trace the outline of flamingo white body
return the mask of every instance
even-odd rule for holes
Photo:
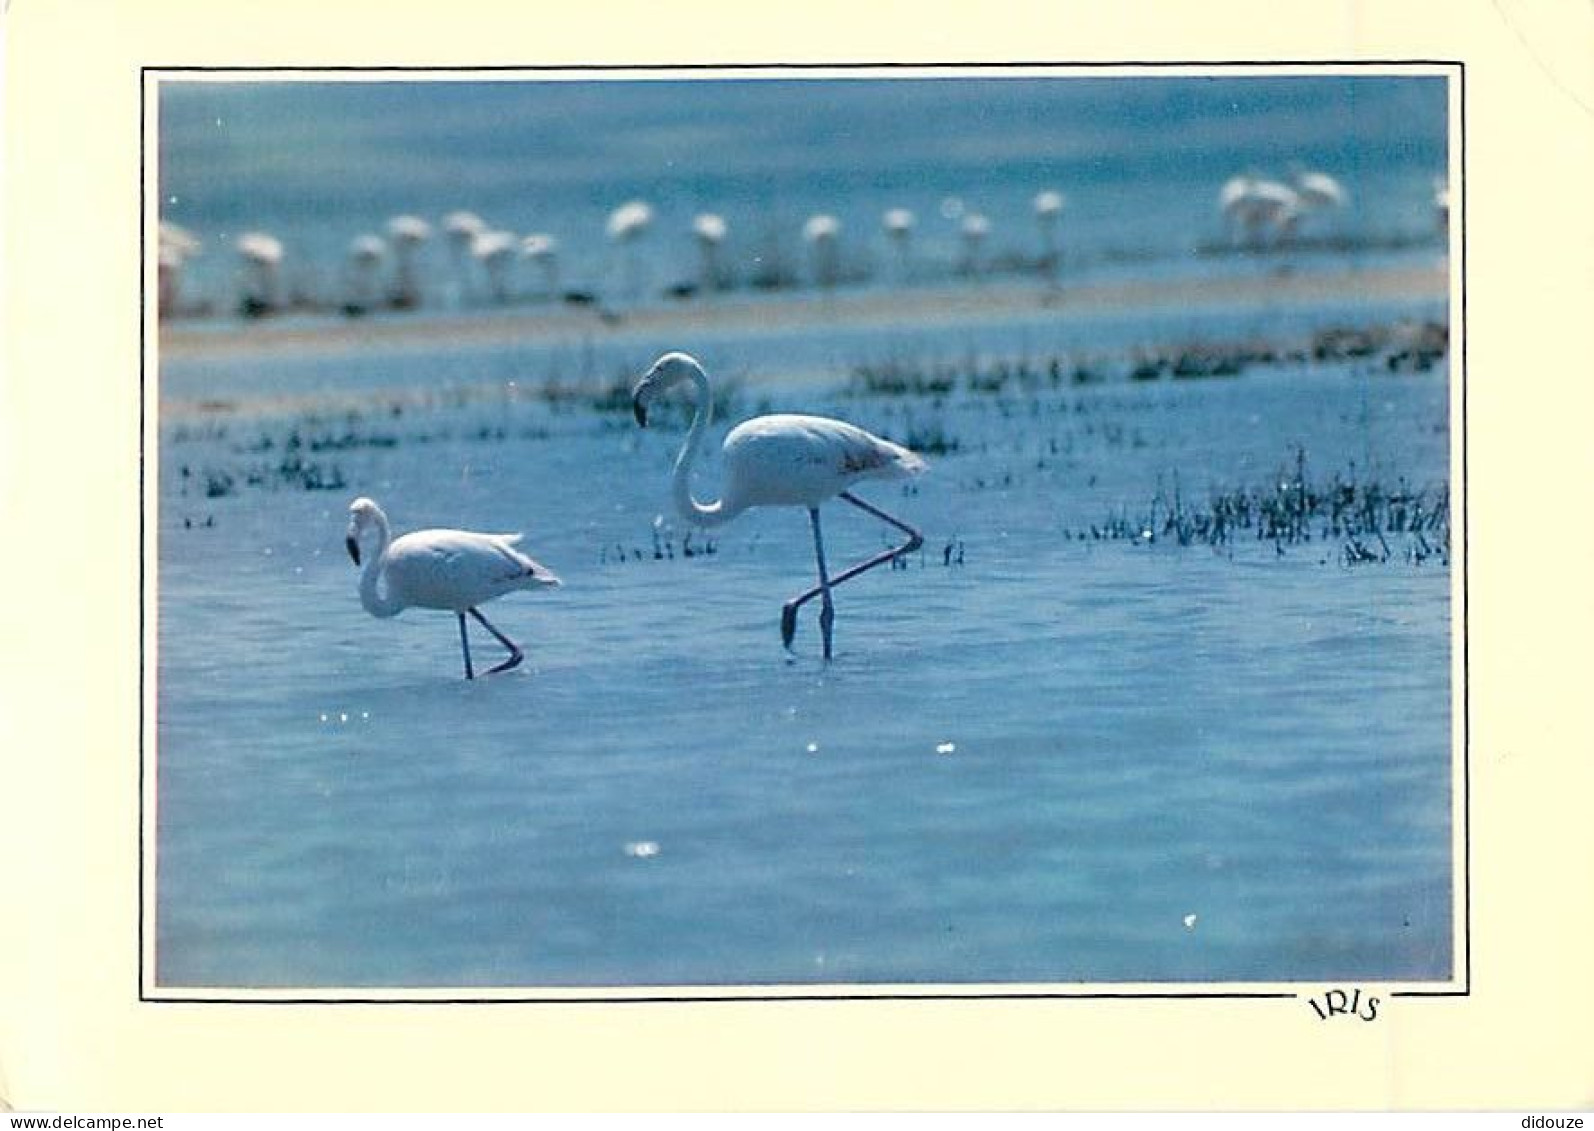
[[[543,297],[552,297],[557,290],[558,264],[557,256],[558,242],[553,236],[543,233],[535,233],[526,236],[521,240],[520,251],[521,257],[538,265],[543,278]]]
[[[924,471],[925,462],[911,451],[846,422],[826,417],[796,414],[771,414],[750,419],[736,426],[725,438],[721,451],[725,475],[720,510],[710,522],[723,522],[751,506],[787,506],[816,507],[865,479],[902,479]]]
[[[701,285],[705,291],[718,290],[720,281],[719,251],[728,234],[728,225],[722,216],[714,213],[701,213],[694,218],[692,229],[700,251],[701,261]]]
[[[182,273],[188,259],[200,252],[202,246],[199,240],[185,229],[171,222],[161,221],[158,228],[158,309],[163,316],[175,312],[179,301]]]
[[[464,617],[469,613],[509,650],[510,658],[491,671],[504,671],[519,664],[524,656],[516,645],[485,620],[476,606],[519,589],[538,589],[561,585],[559,577],[517,549],[521,534],[492,534],[449,529],[428,529],[411,532],[394,539],[385,513],[369,498],[360,498],[352,502],[346,543],[352,560],[361,564],[361,542],[367,531],[376,530],[376,549],[364,563],[359,590],[362,607],[377,618],[390,618],[411,607],[452,611],[458,616],[467,678],[474,678]]]
[[[1297,169],[1294,173],[1293,187],[1305,206],[1311,209],[1343,207],[1347,201],[1347,194],[1339,181],[1329,174],[1319,171]]]
[[[482,264],[489,280],[494,300],[501,303],[508,301],[509,295],[508,271],[514,255],[521,244],[514,234],[508,231],[493,229],[476,232],[470,244],[470,254]]]
[[[401,214],[390,218],[387,228],[393,246],[396,273],[394,299],[396,304],[403,307],[417,306],[420,302],[420,287],[416,269],[416,259],[419,249],[432,235],[431,225],[421,218],[413,215]]]
[[[1041,264],[1045,273],[1055,281],[1055,275],[1059,260],[1057,242],[1057,227],[1066,203],[1065,195],[1055,190],[1043,190],[1034,196],[1032,206],[1042,236],[1042,253]]]
[[[1302,199],[1295,189],[1278,181],[1268,180],[1245,174],[1229,179],[1220,190],[1219,208],[1226,218],[1243,233],[1248,243],[1257,245],[1264,229],[1272,229],[1276,241],[1282,242],[1291,235],[1302,213]]]
[[[922,473],[928,465],[914,452],[841,420],[801,414],[770,414],[749,419],[733,428],[722,445],[723,486],[720,499],[701,503],[691,492],[690,475],[712,416],[712,390],[702,366],[688,354],[673,352],[659,358],[634,388],[634,411],[639,424],[646,426],[648,405],[658,394],[689,381],[697,391],[693,421],[673,469],[674,505],[685,519],[701,526],[718,526],[754,506],[787,506],[807,508],[812,522],[820,584],[786,603],[782,617],[782,640],[790,646],[798,607],[815,596],[823,596],[821,619],[826,660],[831,657],[833,610],[831,589],[856,575],[920,547],[920,532],[851,494],[850,487],[869,479],[905,479]],[[818,509],[826,501],[837,496],[907,533],[908,541],[845,570],[833,578],[827,575]]]
[[[279,302],[279,280],[284,251],[282,243],[275,237],[263,232],[248,232],[238,237],[235,246],[245,265],[247,282],[243,302],[246,310],[255,311],[275,309]]]
[[[462,303],[470,299],[472,288],[470,268],[472,246],[477,236],[488,230],[487,223],[478,215],[466,209],[448,213],[442,220],[442,227],[446,237],[456,276],[456,300]]]

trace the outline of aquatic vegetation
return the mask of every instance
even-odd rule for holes
[[[1160,486],[1144,513],[1133,514],[1121,507],[1100,524],[1064,536],[1094,540],[1119,540],[1145,545],[1169,541],[1181,546],[1232,547],[1243,539],[1271,543],[1279,555],[1288,547],[1341,542],[1338,559],[1348,565],[1403,561],[1418,565],[1433,559],[1448,566],[1450,549],[1450,512],[1448,483],[1416,488],[1400,477],[1392,483],[1359,475],[1354,465],[1322,482],[1308,476],[1306,451],[1298,448],[1293,467],[1281,470],[1267,487],[1215,488],[1201,504],[1185,501],[1176,477],[1171,491]]]
[[[1359,362],[1376,363],[1378,372],[1426,372],[1449,353],[1449,326],[1441,321],[1422,321],[1327,327],[1303,338],[1283,340],[1264,339],[1146,343],[1116,355],[1099,353],[1087,358],[1063,354],[923,359],[898,355],[857,363],[850,368],[844,394],[855,397],[944,397],[960,392],[972,396],[1000,397],[1014,392],[1029,393],[1071,385],[1098,384],[1115,378],[1132,382],[1237,376],[1255,367]]]

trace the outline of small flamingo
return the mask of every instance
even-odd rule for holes
[[[1044,273],[1055,283],[1059,259],[1057,236],[1058,223],[1066,204],[1066,196],[1057,190],[1043,190],[1035,195],[1032,201],[1032,208],[1041,232],[1042,244],[1041,265]]]
[[[646,426],[648,406],[653,399],[677,385],[690,381],[696,392],[693,420],[674,468],[673,488],[676,507],[683,517],[701,526],[718,526],[752,506],[801,506],[809,510],[820,584],[784,603],[781,624],[782,642],[790,648],[799,607],[816,596],[822,597],[821,625],[825,660],[832,658],[833,588],[865,572],[919,548],[923,540],[919,531],[852,494],[849,488],[863,479],[899,479],[919,475],[928,465],[914,452],[843,421],[817,416],[781,414],[755,417],[733,428],[723,443],[724,482],[721,499],[705,505],[692,496],[689,476],[713,412],[710,381],[701,365],[686,353],[670,352],[660,357],[634,387],[633,406],[638,425]],[[818,507],[833,496],[840,498],[908,535],[907,541],[852,566],[831,578],[827,571]]]
[[[840,221],[833,215],[822,213],[811,216],[805,223],[803,229],[803,238],[813,248],[815,277],[820,286],[828,290],[836,283],[839,272],[838,245],[842,227]]]
[[[728,233],[728,225],[721,215],[713,213],[702,213],[695,217],[692,227],[701,254],[701,284],[704,291],[709,292],[719,290],[721,275],[719,263],[719,253]]]
[[[912,235],[916,220],[913,211],[900,207],[894,207],[883,213],[882,224],[888,239],[895,250],[900,281],[907,282],[911,273],[911,249]]]
[[[351,504],[346,546],[356,566],[361,563],[361,539],[369,528],[377,531],[377,548],[363,568],[359,590],[362,606],[376,618],[391,618],[409,607],[441,609],[456,612],[467,680],[474,678],[465,617],[468,612],[510,652],[509,658],[486,674],[508,671],[522,662],[524,654],[516,644],[487,621],[475,606],[518,589],[538,589],[562,584],[553,573],[515,548],[521,534],[488,534],[446,529],[413,531],[393,540],[387,516],[375,502],[362,496]]]

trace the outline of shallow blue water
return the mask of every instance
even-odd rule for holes
[[[1443,979],[1451,973],[1449,569],[1433,560],[1347,568],[1335,539],[1277,550],[1253,539],[1221,550],[1078,537],[1116,513],[1147,514],[1154,499],[1277,483],[1304,449],[1315,480],[1338,473],[1425,486],[1447,482],[1448,406],[1444,372],[1398,377],[1341,364],[1258,369],[1228,381],[1125,383],[931,400],[847,395],[838,383],[752,384],[742,400],[836,413],[897,438],[932,424],[956,442],[913,487],[878,483],[860,493],[923,527],[927,544],[905,570],[873,572],[838,593],[837,661],[822,664],[810,607],[790,659],[778,646],[778,607],[813,575],[808,527],[800,511],[751,512],[716,534],[713,553],[685,557],[668,506],[668,472],[680,431],[521,398],[350,417],[189,420],[164,426],[160,456],[157,975],[162,986],[448,986]],[[401,529],[435,525],[526,530],[528,550],[567,579],[563,590],[507,597],[487,613],[529,652],[522,670],[466,684],[451,616],[418,611],[381,623],[361,611],[342,541],[348,500],[372,494]],[[833,563],[886,546],[880,525],[832,505],[824,521]],[[272,479],[292,432],[338,489],[310,492]],[[428,385],[435,358],[396,353],[381,360],[392,384]],[[363,386],[366,362],[338,356],[316,363],[318,387]],[[225,470],[234,491],[209,498],[204,484]],[[653,558],[659,514],[672,558]],[[224,363],[205,363],[220,388],[233,378]],[[174,388],[195,378],[170,365]]]

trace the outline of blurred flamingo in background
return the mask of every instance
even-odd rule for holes
[[[558,242],[552,235],[536,233],[528,235],[521,241],[520,250],[521,257],[537,266],[542,281],[540,297],[551,300],[558,292]]]
[[[344,312],[353,315],[366,313],[376,304],[379,291],[379,270],[387,252],[385,243],[375,235],[366,234],[356,237],[351,243],[348,251],[349,263],[349,288],[344,307]]]
[[[470,250],[473,258],[481,263],[488,282],[492,300],[499,304],[506,304],[511,297],[510,270],[519,242],[513,233],[501,230],[486,230],[476,234],[472,241]]]
[[[411,215],[397,215],[389,220],[387,228],[393,251],[395,268],[394,288],[390,299],[396,308],[410,309],[420,306],[422,298],[416,261],[420,247],[431,238],[431,227],[424,219]]]
[[[241,313],[251,316],[258,316],[278,310],[281,304],[281,267],[284,255],[283,244],[268,233],[252,231],[238,237],[234,246],[243,261],[242,294],[240,304]]]
[[[182,297],[182,277],[188,259],[200,253],[203,244],[185,228],[170,222],[162,221],[158,227],[157,268],[157,310],[160,317],[169,317],[179,310]]]
[[[1348,202],[1348,194],[1341,183],[1329,173],[1306,168],[1297,163],[1291,166],[1291,186],[1296,194],[1299,205],[1299,214],[1302,219],[1318,214],[1324,214],[1345,208]]]
[[[1056,190],[1043,190],[1033,198],[1032,207],[1041,235],[1042,246],[1040,264],[1042,273],[1055,284],[1060,259],[1057,236],[1058,224],[1066,203],[1064,195]]]
[[[922,546],[920,531],[853,495],[848,488],[865,479],[898,479],[916,476],[927,468],[925,461],[912,451],[838,419],[805,415],[779,414],[755,417],[731,429],[722,446],[723,485],[720,500],[702,504],[691,494],[690,474],[712,417],[712,388],[703,367],[690,355],[674,351],[661,356],[633,388],[633,410],[639,425],[646,426],[649,406],[656,397],[685,382],[695,386],[693,419],[673,469],[674,504],[682,517],[702,527],[719,526],[752,506],[803,506],[810,515],[820,584],[784,603],[781,624],[782,642],[790,648],[800,606],[816,596],[822,597],[821,625],[825,660],[832,659],[833,588],[867,571]],[[828,573],[821,532],[819,506],[836,496],[907,534],[907,541],[851,566],[832,578]]]
[[[454,266],[455,279],[454,296],[456,306],[469,300],[472,290],[470,269],[472,246],[477,236],[487,230],[487,226],[480,216],[470,211],[461,210],[450,213],[443,218],[442,224]]]
[[[1264,179],[1251,174],[1242,174],[1227,181],[1220,191],[1219,206],[1234,236],[1240,239],[1247,248],[1259,249],[1270,234],[1276,246],[1287,242],[1301,216],[1301,201],[1295,190],[1279,181]]]
[[[652,207],[644,201],[634,200],[623,204],[611,212],[606,224],[606,231],[610,239],[620,248],[624,266],[627,295],[633,301],[639,301],[643,292],[642,270],[637,246],[652,224],[654,216]]]
[[[829,290],[837,281],[839,273],[839,240],[841,229],[840,221],[833,215],[821,213],[813,215],[805,222],[802,235],[812,250],[815,281],[823,288]]]
[[[895,207],[886,211],[882,218],[882,225],[896,257],[899,282],[907,282],[911,276],[911,253],[912,235],[916,220],[912,211],[901,207]]]
[[[720,215],[713,213],[701,213],[694,218],[692,228],[700,253],[701,287],[706,292],[719,290],[721,283],[721,271],[719,261],[719,252],[728,234],[728,225]]]

